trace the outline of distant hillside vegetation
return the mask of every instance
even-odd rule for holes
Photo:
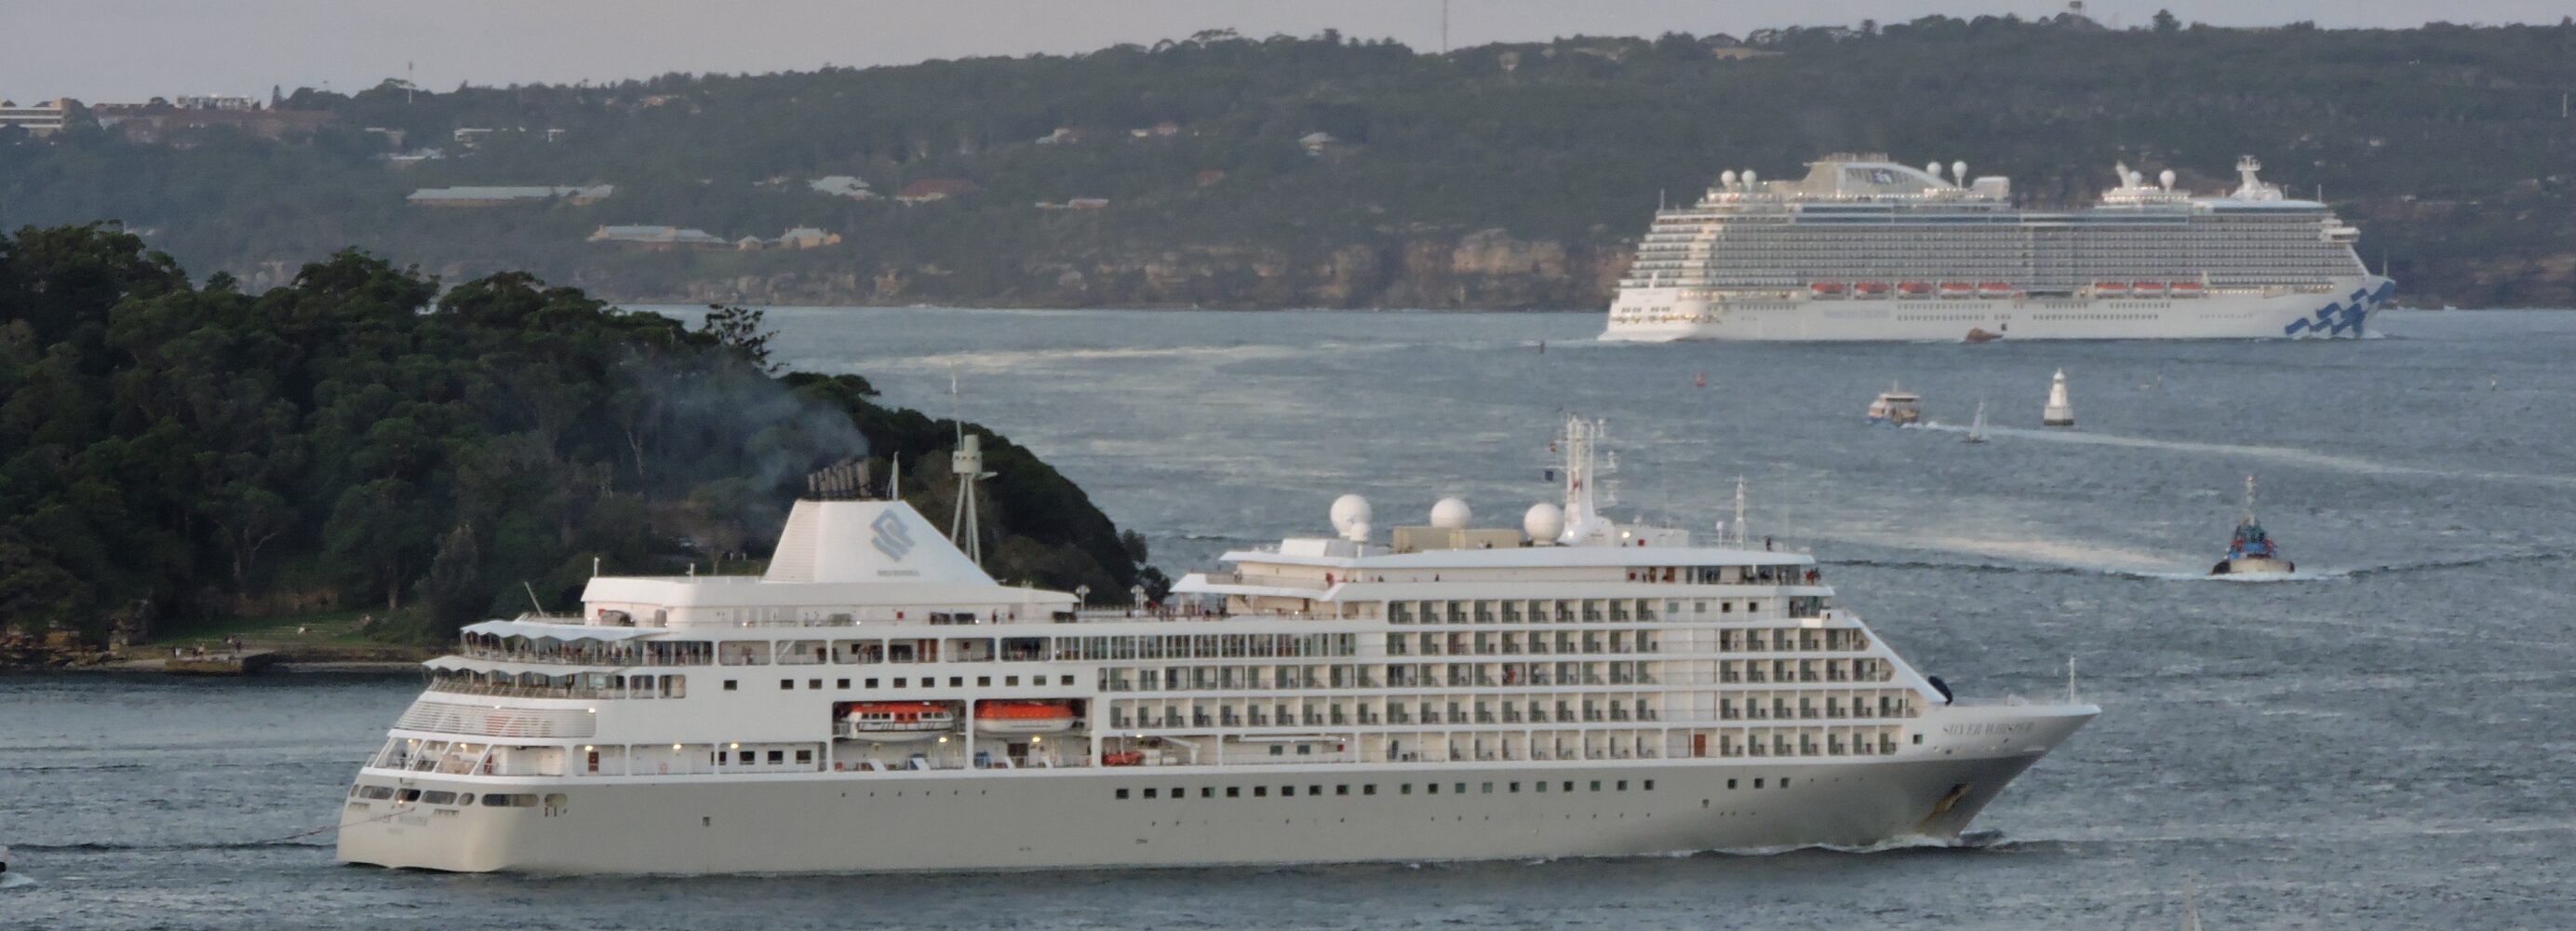
[[[1422,54],[1393,43],[1210,33],[1149,48],[758,76],[676,76],[608,85],[293,93],[283,107],[332,115],[321,129],[270,140],[232,128],[86,129],[0,144],[0,225],[119,220],[194,268],[230,270],[255,286],[287,283],[303,259],[351,244],[412,259],[447,282],[518,268],[618,300],[1087,306],[1601,307],[1659,198],[1690,199],[1727,167],[1791,178],[1816,154],[1855,149],[2003,174],[2033,203],[2083,202],[2109,183],[2114,160],[2217,191],[2242,153],[2264,159],[2270,180],[2334,203],[2364,229],[2363,257],[2401,279],[2401,299],[2423,305],[2576,307],[2576,118],[2576,25],[2396,30],[2216,29],[2170,21],[2119,31],[2070,15],[1769,31],[1746,37],[1579,38]],[[405,203],[421,187],[602,185],[613,193],[444,207]],[[613,233],[638,242],[586,242],[604,226],[677,227]]]

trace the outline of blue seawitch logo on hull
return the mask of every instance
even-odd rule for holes
[[[873,547],[893,560],[900,561],[917,546],[895,511],[889,510],[884,512],[871,524],[874,534],[872,541]]]
[[[2382,281],[2377,287],[2356,289],[2344,301],[2330,302],[2310,317],[2294,320],[2283,327],[2284,337],[2337,337],[2349,334],[2355,337],[2362,335],[2366,318],[2371,309],[2387,300],[2393,292],[2394,281]]]

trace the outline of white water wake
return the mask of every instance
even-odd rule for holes
[[[2536,475],[2488,471],[2443,469],[2386,463],[2298,448],[2161,439],[2063,429],[1989,428],[1985,432],[1990,439],[2008,439],[2157,450],[2208,456],[2233,456],[2363,475],[2411,474],[2432,477],[2527,483],[2576,488],[2576,476]],[[1925,421],[1915,428],[1963,434],[1965,427]]]

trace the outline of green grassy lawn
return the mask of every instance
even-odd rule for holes
[[[226,636],[239,635],[250,649],[278,649],[302,647],[357,647],[384,646],[357,630],[362,616],[372,613],[361,608],[296,615],[229,619],[164,625],[145,648],[166,651],[170,648],[202,645],[212,648],[219,645]]]

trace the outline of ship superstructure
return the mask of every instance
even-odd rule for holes
[[[2006,177],[1969,177],[1965,162],[1914,169],[1879,154],[1834,154],[1812,163],[1800,181],[1761,181],[1754,171],[1728,171],[1694,204],[1659,211],[1619,289],[1604,340],[1912,340],[2359,337],[2369,314],[2389,300],[2394,282],[2369,272],[2354,252],[2359,232],[2318,201],[2295,199],[2258,177],[2259,161],[2240,159],[2238,187],[2222,196],[2195,196],[2178,188],[2169,169],[2152,182],[2123,164],[2097,204],[2077,210],[2019,210]]]
[[[2090,704],[1959,700],[1903,660],[1826,585],[1813,557],[1732,539],[1702,544],[1684,530],[1615,521],[1595,505],[1600,424],[1574,418],[1561,438],[1565,500],[1531,507],[1519,527],[1475,527],[1463,501],[1442,500],[1427,524],[1374,532],[1368,504],[1351,495],[1332,506],[1334,533],[1224,554],[1225,569],[1186,576],[1167,605],[1094,609],[1068,594],[997,583],[906,504],[861,496],[798,501],[764,576],[594,578],[579,616],[473,624],[351,786],[337,853],[343,861],[461,871],[662,872],[883,871],[1620,855],[1955,837],[2015,776],[2098,713]]]

